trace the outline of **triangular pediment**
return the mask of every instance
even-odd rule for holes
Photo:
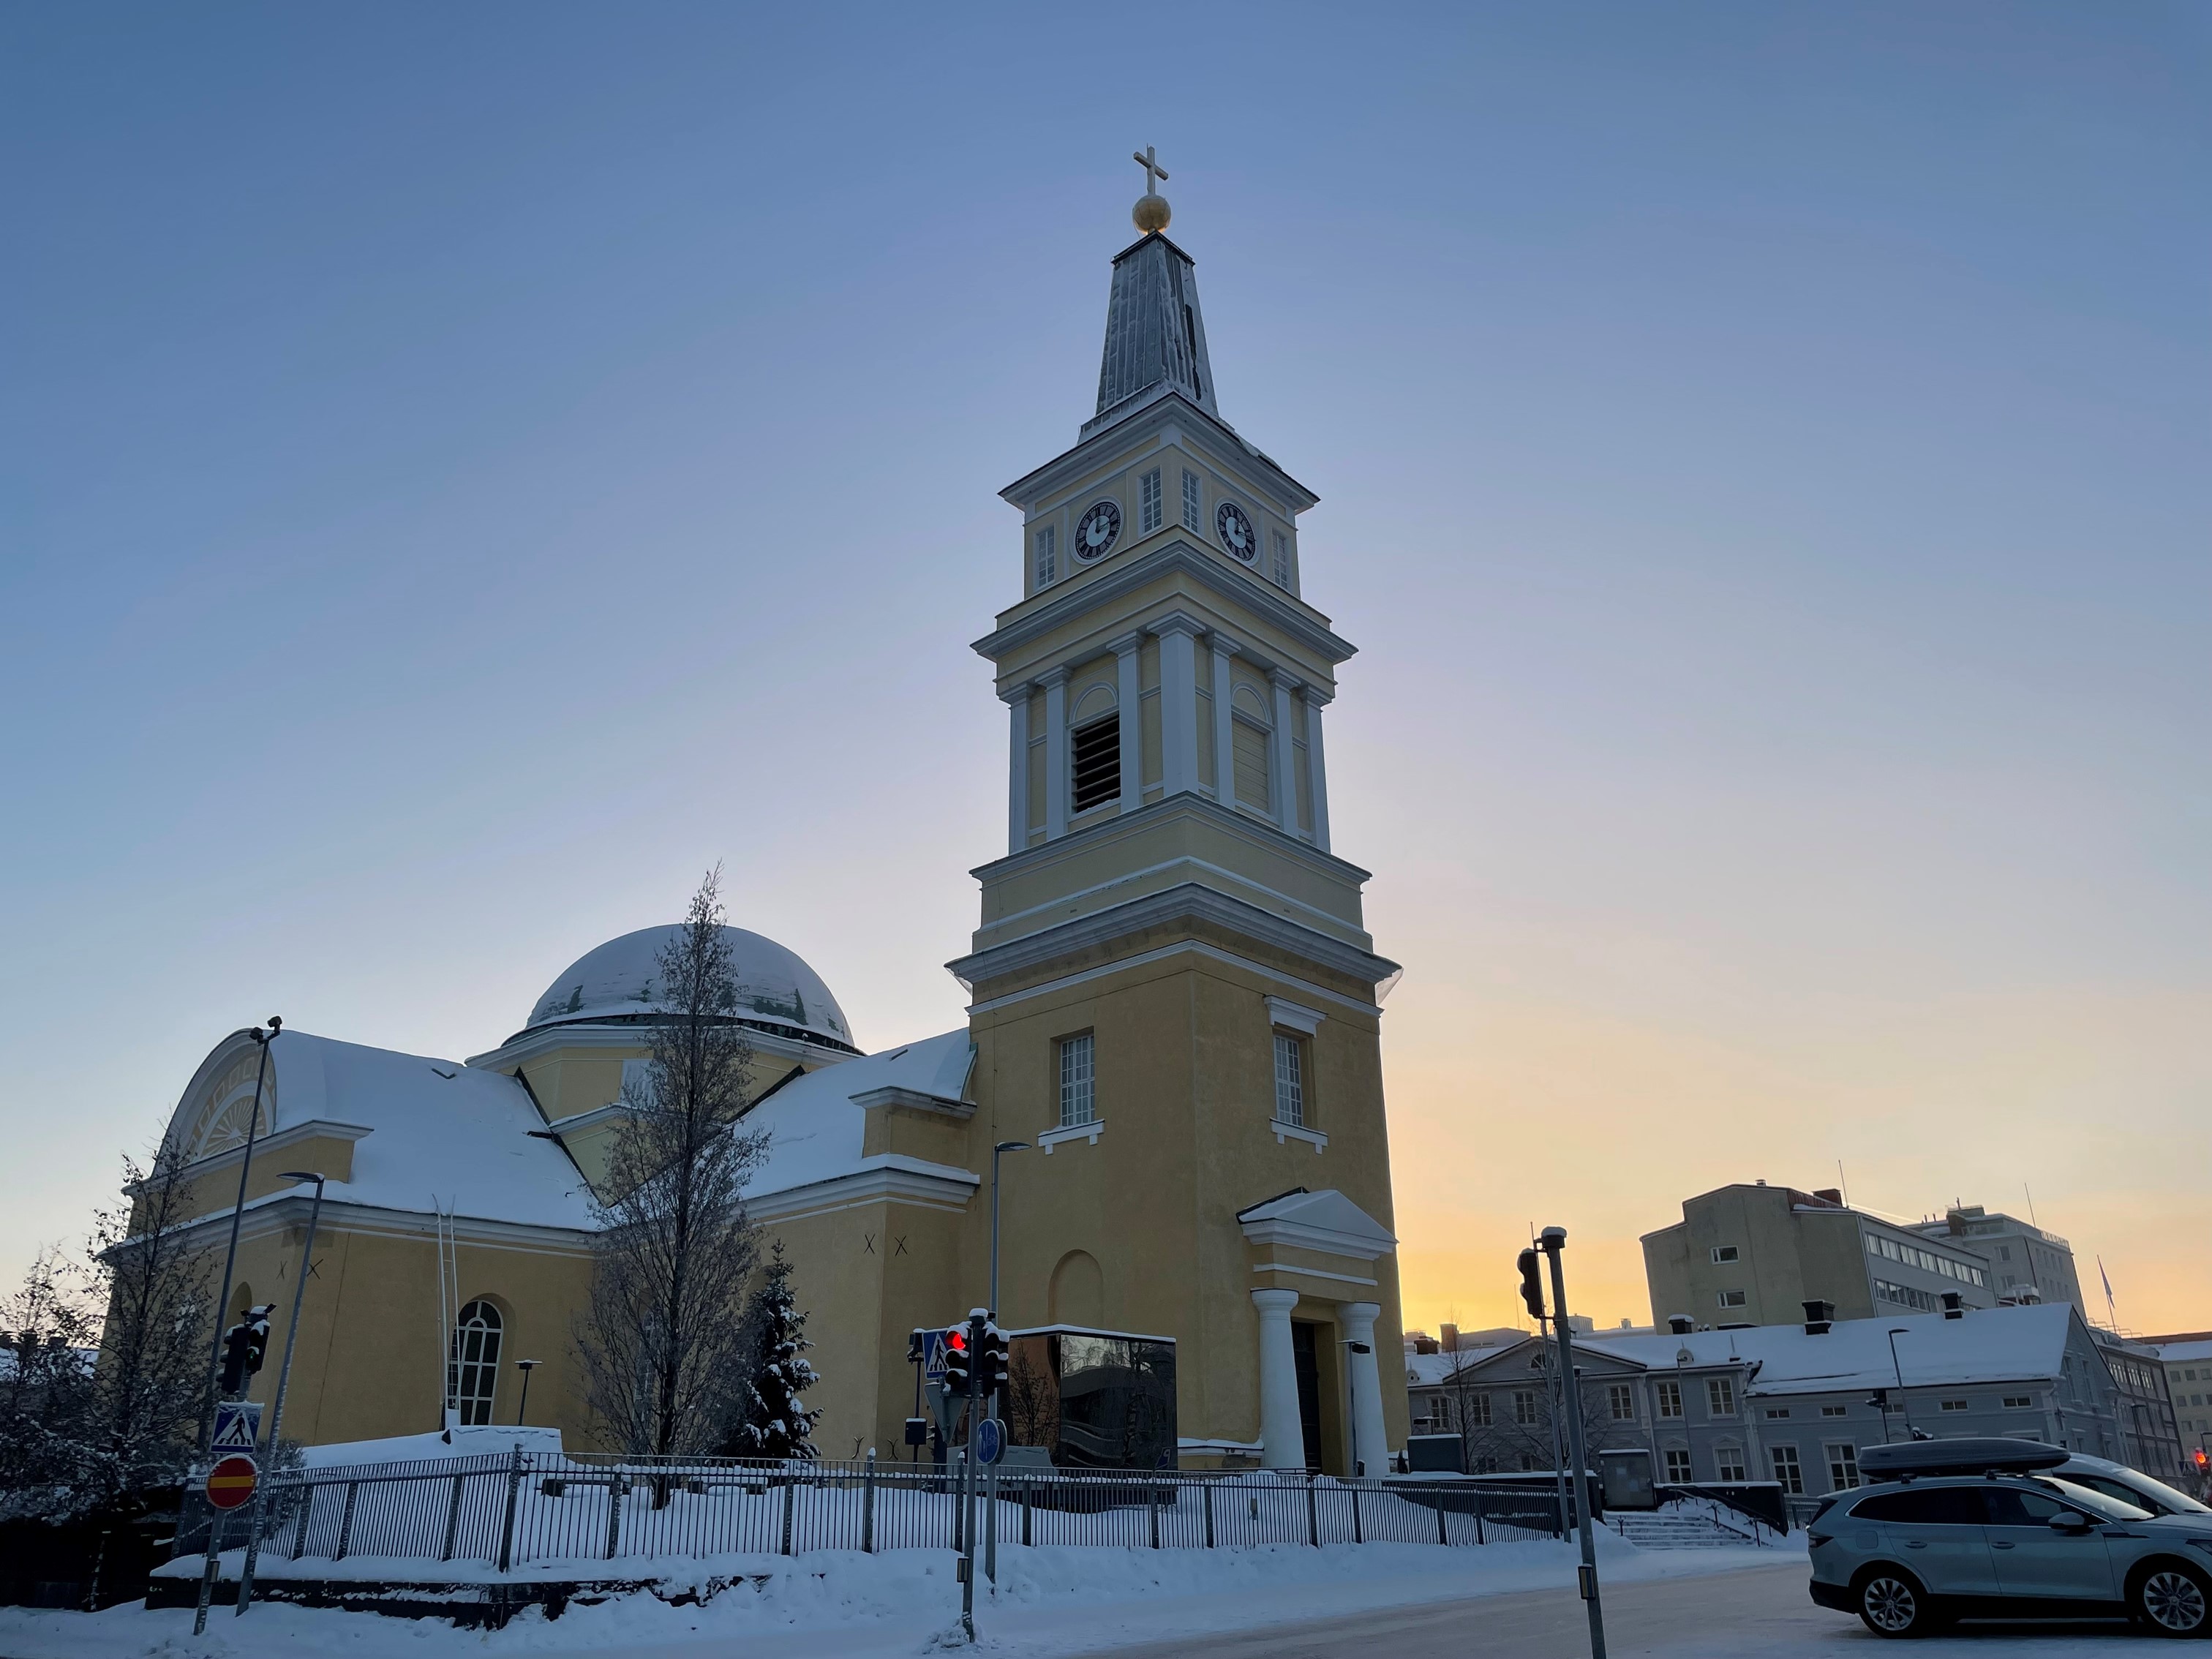
[[[1324,1189],[1287,1194],[1240,1212],[1237,1218],[1247,1239],[1255,1243],[1283,1244],[1368,1261],[1395,1249],[1395,1236],[1338,1189]]]

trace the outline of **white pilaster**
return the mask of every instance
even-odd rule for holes
[[[1222,805],[1234,809],[1236,801],[1234,775],[1233,684],[1230,662],[1237,648],[1217,630],[1210,635],[1212,658],[1212,695],[1217,799]]]
[[[1307,757],[1312,806],[1314,845],[1325,853],[1331,848],[1328,809],[1328,795],[1322,725],[1322,710],[1331,699],[1326,693],[1309,685],[1304,694],[1306,707]]]
[[[1276,799],[1276,817],[1279,828],[1291,836],[1298,836],[1297,786],[1291,766],[1295,750],[1291,722],[1293,695],[1302,687],[1302,682],[1281,669],[1271,670],[1270,678],[1273,690],[1275,715],[1270,745],[1270,780]]]
[[[1120,813],[1136,812],[1142,805],[1141,737],[1141,711],[1139,653],[1144,635],[1135,631],[1112,641],[1110,647],[1117,655],[1119,761],[1121,776]]]
[[[1164,797],[1194,791],[1197,786],[1195,758],[1196,706],[1194,641],[1201,625],[1186,615],[1176,614],[1154,623],[1151,631],[1159,637],[1161,650],[1161,714]]]
[[[1010,708],[1009,854],[1018,853],[1026,848],[1029,831],[1029,793],[1028,774],[1031,687],[1025,682],[1003,696]]]
[[[1380,1304],[1370,1303],[1341,1303],[1337,1310],[1347,1344],[1365,1346],[1364,1354],[1346,1346],[1351,1394],[1355,1472],[1362,1463],[1370,1477],[1387,1473],[1389,1454],[1374,1339],[1374,1322],[1382,1311]]]
[[[1045,778],[1046,836],[1048,841],[1064,836],[1068,830],[1069,782],[1065,688],[1070,674],[1066,668],[1054,668],[1039,678],[1046,690]]]
[[[1249,1294],[1260,1315],[1259,1332],[1262,1467],[1304,1469],[1306,1464],[1290,1315],[1299,1297],[1294,1290],[1254,1289]]]

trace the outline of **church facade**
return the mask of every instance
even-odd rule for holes
[[[1150,191],[1138,207],[1139,240],[1115,257],[1097,407],[1070,447],[1002,492],[1021,517],[1014,600],[974,647],[990,663],[1008,729],[1006,852],[979,868],[981,925],[951,969],[971,994],[963,1029],[863,1054],[828,987],[782,945],[732,929],[756,1052],[751,1126],[769,1130],[769,1157],[748,1190],[753,1214],[784,1243],[814,1341],[823,1452],[896,1451],[915,1397],[907,1334],[990,1300],[994,1147],[1000,1168],[999,1322],[1010,1329],[1104,1331],[1175,1342],[1178,1451],[1187,1467],[1381,1468],[1407,1433],[1378,998],[1396,972],[1363,927],[1364,872],[1332,850],[1322,718],[1351,647],[1303,597],[1297,518],[1316,498],[1221,417],[1190,258],[1166,235],[1167,204]],[[286,1032],[272,1043],[233,1307],[290,1299],[308,1200],[284,1171],[313,1168],[331,1177],[288,1409],[288,1430],[317,1443],[519,1420],[521,1360],[533,1358],[528,1419],[592,1446],[569,1334],[589,1280],[590,1193],[618,1126],[624,1068],[643,1064],[659,927],[601,945],[554,981],[514,1036],[461,1065]],[[243,1032],[219,1044],[187,1090],[171,1130],[191,1151],[210,1245],[226,1236],[257,1051]]]

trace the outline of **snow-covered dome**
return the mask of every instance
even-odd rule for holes
[[[641,1018],[659,1010],[655,990],[661,952],[682,927],[669,925],[642,929],[605,943],[580,957],[556,978],[533,1006],[524,1029]],[[774,940],[741,928],[725,927],[720,930],[730,945],[742,1018],[762,1024],[786,1027],[846,1048],[855,1048],[843,1012],[823,981],[800,957]]]

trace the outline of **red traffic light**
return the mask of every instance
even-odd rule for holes
[[[2208,1462],[2208,1453],[2204,1449],[2200,1447],[2194,1451],[2194,1462],[2199,1469],[2206,1468]]]
[[[965,1325],[959,1325],[946,1328],[945,1336],[945,1346],[948,1351],[966,1352],[968,1345]]]

